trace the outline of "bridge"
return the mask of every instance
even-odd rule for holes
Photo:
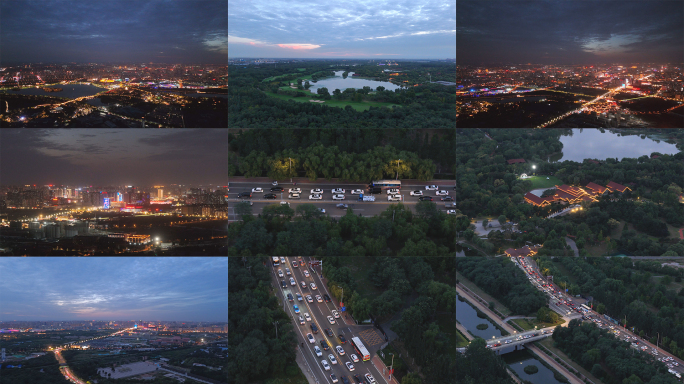
[[[552,335],[553,331],[553,327],[549,327],[541,330],[532,330],[518,333],[510,334],[507,336],[503,336],[489,340],[487,340],[487,347],[494,351],[498,355],[509,353],[520,349],[528,343],[539,341]],[[457,348],[458,352],[465,353],[465,348]]]

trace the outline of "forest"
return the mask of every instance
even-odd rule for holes
[[[628,328],[634,327],[636,333],[656,342],[656,337],[659,332],[661,346],[680,358],[684,358],[684,290],[681,286],[683,272],[655,261],[633,261],[628,258],[615,257],[611,258],[538,257],[537,261],[542,275],[553,275],[555,284],[568,289],[571,295],[581,294],[585,297],[593,297],[593,305],[597,312],[606,314],[622,323],[626,320]]]
[[[579,319],[571,320],[567,327],[556,327],[552,337],[556,346],[606,384],[673,384],[678,382],[674,375],[668,373],[666,366],[649,354],[631,349],[629,343],[618,339],[604,329],[600,329],[594,323],[582,323]]]
[[[267,176],[273,179],[281,179],[304,176],[313,181],[319,178],[339,178],[343,180],[367,182],[374,179],[390,178],[432,180],[435,175],[452,178],[454,153],[453,144],[456,135],[450,130],[439,130],[428,133],[413,129],[379,130],[358,129],[340,130],[316,129],[247,129],[229,133],[228,177],[239,176],[252,177]]]
[[[506,368],[506,364],[501,357],[496,354],[486,347],[486,341],[481,338],[475,338],[466,348],[465,354],[456,353],[456,375],[456,384],[480,384],[484,383],[493,384],[513,384],[514,382],[507,373]]]
[[[468,257],[466,258],[456,258],[456,269],[483,290],[494,297],[516,314],[525,315],[534,315],[543,307],[547,306],[547,299],[545,295],[531,285],[525,275],[510,259],[504,257],[498,258]]]
[[[9,361],[1,364],[0,375],[0,384],[66,384],[71,383],[60,373],[58,363],[53,353],[47,353],[46,355],[31,359],[19,362],[15,364]],[[8,368],[8,365],[21,365],[21,368]]]

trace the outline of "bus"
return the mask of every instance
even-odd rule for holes
[[[351,343],[354,348],[360,357],[363,361],[367,361],[371,359],[369,353],[358,337],[352,337],[351,339]]]
[[[280,265],[280,261],[279,257],[275,256],[272,257],[273,266],[276,267]]]
[[[369,185],[370,188],[376,187],[384,189],[389,189],[394,188],[398,189],[401,188],[401,181],[397,180],[379,180],[375,181],[372,181]]]
[[[581,308],[586,309],[588,311],[592,310],[587,306],[585,304],[581,304]]]

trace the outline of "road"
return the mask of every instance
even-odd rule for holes
[[[577,247],[575,241],[568,237],[565,237],[566,243],[567,244],[571,247],[574,253],[575,257],[577,257],[579,256],[579,252]]]
[[[302,353],[306,363],[302,370],[310,370],[317,383],[332,383],[331,374],[335,375],[338,380],[342,384],[341,376],[346,376],[350,383],[354,383],[353,375],[358,375],[361,380],[365,374],[371,374],[378,383],[389,383],[387,376],[383,377],[371,360],[363,361],[361,356],[351,344],[351,337],[359,337],[368,351],[369,359],[385,342],[384,337],[371,325],[357,325],[350,319],[345,319],[345,313],[341,312],[320,276],[308,267],[309,258],[301,258],[287,257],[286,262],[272,268],[274,286],[279,288],[277,294],[286,311],[293,319],[299,345],[297,353]],[[328,320],[328,316],[332,316],[334,310],[338,311],[340,318],[333,318],[333,324]],[[326,360],[331,370],[324,370],[321,360]],[[353,364],[354,370],[350,371],[345,365],[346,361]],[[306,334],[311,334],[316,342],[310,343]],[[352,362],[351,354],[358,356],[359,362]],[[328,351],[322,348],[322,340],[329,345]],[[331,302],[324,302],[324,293],[331,298]],[[329,355],[333,356],[338,363],[332,365]],[[304,317],[305,312],[310,315],[312,321],[307,321]],[[318,347],[322,356],[317,356],[314,347]],[[317,333],[312,332],[312,325],[317,326]],[[296,285],[290,285],[290,277],[294,279]],[[288,293],[292,294],[293,300],[289,301],[287,297]],[[301,313],[295,313],[294,305],[298,307]],[[317,302],[316,295],[322,296],[321,302]],[[343,343],[337,335],[341,335],[346,339]],[[284,273],[282,279],[278,274],[279,269]],[[333,333],[333,338],[326,333],[326,329]],[[316,284],[316,289],[311,289],[310,283]],[[297,292],[302,296],[301,302],[296,296]],[[303,316],[304,324],[300,323],[299,316]],[[335,348],[339,346],[344,353],[340,353]],[[307,300],[307,295],[311,295],[312,303]],[[309,271],[309,277],[305,276],[304,270]],[[282,287],[282,281],[286,282],[286,287]],[[306,283],[306,288],[302,287],[301,282]],[[297,267],[293,267],[293,262],[297,262]],[[306,262],[304,266],[300,265],[302,261]],[[291,272],[287,275],[286,267]]]

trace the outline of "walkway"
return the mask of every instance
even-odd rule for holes
[[[502,320],[504,322],[508,322],[509,320],[516,319],[535,319],[535,317],[525,316],[520,315],[518,316],[511,316],[507,317]]]
[[[568,237],[565,237],[566,242],[573,250],[576,258],[577,257],[579,256],[579,252],[577,247],[575,241]]]
[[[475,337],[470,334],[464,326],[457,322],[456,323],[456,327],[468,340],[472,341]]]

